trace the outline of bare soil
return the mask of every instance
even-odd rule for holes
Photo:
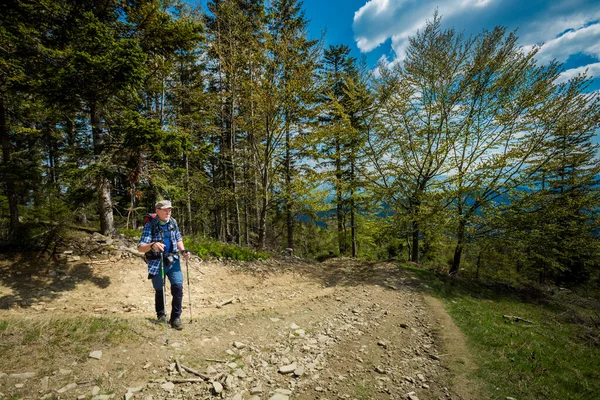
[[[333,259],[323,263],[312,263],[289,257],[251,263],[190,260],[189,265],[190,286],[184,285],[183,331],[168,329],[155,321],[154,294],[143,259],[120,253],[104,260],[85,256],[60,260],[2,256],[0,263],[0,348],[5,356],[0,357],[0,398],[133,398],[146,399],[179,398],[286,399],[479,399],[484,397],[468,378],[474,367],[463,336],[446,313],[441,302],[424,294],[423,285],[412,275],[390,262],[369,263],[350,259]],[[129,327],[122,336],[91,342],[60,342],[55,327],[63,322],[67,325],[98,318]],[[177,364],[193,369],[203,376],[178,371]],[[89,358],[89,352],[102,351],[101,359]],[[31,330],[37,333],[35,337],[23,337]],[[22,327],[23,333],[13,330],[14,325]],[[198,382],[178,382],[195,378]],[[286,366],[295,371],[285,373]]]

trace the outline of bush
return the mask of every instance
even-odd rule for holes
[[[229,244],[216,241],[191,237],[185,237],[184,241],[186,249],[197,255],[202,259],[206,259],[211,257],[222,258],[226,258],[243,261],[253,261],[261,259],[267,259],[270,255],[267,253],[254,251],[253,249],[233,244]]]

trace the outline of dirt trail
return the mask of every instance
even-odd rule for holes
[[[473,368],[462,336],[436,299],[424,297],[418,280],[391,263],[368,263],[347,259],[336,259],[323,263],[307,263],[294,258],[286,258],[257,263],[190,262],[193,323],[189,324],[190,314],[187,286],[184,293],[183,331],[168,330],[169,344],[165,346],[165,328],[154,321],[153,293],[142,259],[130,258],[111,261],[77,260],[40,269],[38,260],[0,260],[0,324],[4,320],[5,331],[0,331],[3,350],[11,357],[0,357],[0,397],[27,398],[120,398],[159,399],[163,398],[300,399],[481,399],[467,380],[469,369]],[[93,316],[125,321],[131,332],[127,338],[111,343],[57,345],[55,340],[44,336],[44,326]],[[9,329],[19,323],[40,328],[40,336],[29,341]],[[176,361],[201,373],[206,379],[188,373],[182,376],[177,372]],[[103,351],[100,360],[87,357],[94,350]],[[171,383],[176,380],[193,378],[202,381],[193,383]],[[12,375],[33,372],[33,377]],[[232,303],[217,305],[233,299]]]

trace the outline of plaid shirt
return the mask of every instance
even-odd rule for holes
[[[162,227],[158,224],[158,220],[154,221],[151,221],[144,226],[140,240],[138,244],[138,248],[141,245],[159,241],[163,239],[161,236],[163,231]],[[182,239],[176,220],[171,217],[169,223],[173,225],[170,231],[170,235],[173,251],[177,252],[177,242],[181,241]],[[151,275],[157,275],[160,271],[160,259],[156,259],[154,260],[148,260],[148,273]],[[152,235],[152,224],[156,224],[155,235]]]

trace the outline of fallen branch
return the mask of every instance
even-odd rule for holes
[[[205,361],[221,363],[227,363],[230,361],[225,360],[213,359],[205,359]]]
[[[177,358],[175,359],[176,365],[176,366],[178,373],[182,376],[184,376],[185,375],[180,363],[178,359]]]
[[[223,306],[234,302],[235,301],[235,297],[228,299],[221,303],[217,304],[217,306],[215,307],[219,308],[223,307]]]
[[[184,365],[181,365],[181,369],[182,367],[184,370],[193,374],[200,377],[204,380],[209,380],[210,378],[210,377],[192,369]]]
[[[555,315],[549,318],[548,321],[555,319],[565,314],[573,312],[574,311],[570,309]]]
[[[171,382],[176,383],[201,383],[205,381],[204,379],[198,378],[188,378],[186,379],[175,379],[171,380]]]
[[[507,315],[503,315],[503,318],[516,322],[525,322],[533,324],[535,322],[522,318],[522,317]]]

